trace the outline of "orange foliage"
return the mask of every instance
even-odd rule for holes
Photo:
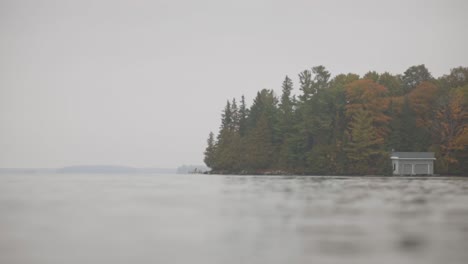
[[[454,163],[458,162],[452,155],[454,151],[463,150],[468,147],[468,105],[461,90],[455,90],[449,94],[448,102],[437,110],[436,115],[436,121],[434,125],[436,129],[440,143],[441,156],[449,163]]]
[[[438,87],[432,83],[428,82],[423,82],[410,92],[408,96],[410,103],[411,107],[415,113],[417,117],[416,122],[417,127],[430,127],[432,123],[431,120],[431,116],[432,108],[437,97],[438,91]]]
[[[378,137],[383,138],[388,134],[388,124],[391,118],[383,112],[388,109],[390,98],[384,97],[387,93],[387,89],[383,86],[369,79],[362,79],[353,82],[346,86],[346,96],[347,100],[346,111],[346,116],[351,119],[359,110],[364,110],[370,113],[372,118],[372,123],[376,130]]]

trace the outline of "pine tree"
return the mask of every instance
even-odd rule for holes
[[[242,94],[241,101],[241,103],[239,109],[239,133],[242,138],[245,134],[247,129],[247,120],[249,113],[249,111],[247,107],[246,108],[245,98]]]
[[[300,101],[305,102],[309,100],[312,96],[314,92],[312,89],[312,72],[309,70],[305,70],[299,74],[300,91],[301,89],[302,93],[303,94],[299,96]]]
[[[237,132],[239,131],[240,119],[240,115],[239,110],[237,106],[237,103],[234,97],[232,100],[231,107],[232,123],[230,129],[233,131]]]
[[[240,144],[240,140],[237,132],[235,128],[235,122],[234,118],[235,112],[233,112],[233,108],[231,103],[227,100],[226,106],[222,114],[222,122],[217,142],[215,154],[215,162],[214,162],[216,170],[223,170],[232,172],[238,167],[239,159],[240,152],[238,148]],[[234,102],[234,110],[236,111],[237,106],[235,106],[235,99]]]
[[[205,151],[204,154],[204,161],[207,167],[212,168],[212,169],[216,167],[215,161],[216,155],[216,143],[215,141],[213,132],[210,132],[209,135],[207,142],[207,146]]]
[[[290,168],[292,164],[291,143],[291,138],[293,137],[294,129],[294,102],[291,97],[291,93],[293,88],[293,84],[291,79],[287,75],[283,81],[282,88],[282,93],[280,102],[279,107],[279,124],[280,142],[278,158],[278,167],[285,170]]]
[[[231,108],[231,104],[228,100],[225,107],[225,108],[222,114],[222,119],[220,131],[230,129],[232,128],[233,120],[233,116]]]
[[[278,111],[277,106],[278,100],[274,95],[273,91],[264,89],[258,93],[250,110],[247,121],[248,127],[245,142],[245,161],[249,168],[255,170],[263,170],[271,168],[274,166],[277,159],[278,152],[276,151],[280,141],[279,139],[280,135],[278,125]]]
[[[321,90],[328,88],[329,86],[330,73],[328,72],[324,66],[320,65],[312,68],[312,72],[314,75],[313,81],[311,87],[312,85],[312,94],[316,94]]]
[[[293,103],[291,99],[291,93],[293,89],[293,84],[291,79],[287,76],[286,76],[283,82],[282,87],[282,93],[281,100],[279,105],[280,115],[281,113],[283,119],[289,118],[292,114],[293,110]],[[285,121],[287,120],[282,120]]]
[[[349,126],[349,141],[346,148],[347,157],[350,162],[349,171],[354,174],[363,174],[376,173],[375,165],[380,158],[384,153],[382,149],[383,140],[377,136],[375,129],[372,124],[372,117],[370,113],[364,110],[359,110],[353,115],[352,120]]]
[[[259,172],[267,170],[271,168],[273,164],[275,153],[273,142],[272,132],[270,127],[266,113],[262,113],[258,119],[258,121],[253,129],[249,131],[249,134],[247,138],[246,153],[245,152],[246,160],[246,166],[254,172]]]

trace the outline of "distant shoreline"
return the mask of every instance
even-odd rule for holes
[[[468,175],[457,174],[445,175],[433,174],[435,175],[365,175],[348,173],[340,174],[316,174],[298,173],[282,171],[278,170],[279,171],[243,171],[239,172],[219,171],[209,171],[204,174],[221,175],[244,176],[249,176],[247,175],[256,176],[323,176],[321,177],[345,176],[354,177],[352,176],[361,177],[468,177]]]
[[[0,174],[11,173],[26,174],[53,173],[76,174],[89,174],[93,173],[102,174],[116,174],[120,173],[131,174],[158,173],[165,173],[176,174],[176,168],[159,168],[149,167],[141,168],[125,166],[113,165],[78,165],[76,166],[69,166],[58,168],[0,168]]]

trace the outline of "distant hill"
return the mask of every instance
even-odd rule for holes
[[[63,173],[90,174],[94,173],[101,174],[176,174],[176,168],[159,168],[151,167],[139,168],[127,166],[111,165],[77,165],[75,166],[68,166],[60,168],[0,168],[0,174],[30,174]]]
[[[106,165],[83,165],[79,166],[69,166],[61,168],[56,171],[59,173],[135,173],[138,171],[136,168],[124,166]]]

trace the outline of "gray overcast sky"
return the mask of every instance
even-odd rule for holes
[[[264,88],[273,89],[279,93],[282,80],[287,73],[296,82],[299,71],[322,64],[333,74],[352,72],[362,74],[370,70],[381,72],[402,73],[411,65],[425,64],[434,76],[439,77],[458,65],[468,66],[468,0],[400,0],[384,1],[370,0],[316,1],[312,0],[264,1],[247,0],[147,1],[42,1],[0,0],[0,167],[54,167],[78,164],[117,164],[135,166],[175,167],[182,164],[201,164],[208,131],[218,131],[221,111],[227,99],[245,94],[249,104],[258,90]]]

